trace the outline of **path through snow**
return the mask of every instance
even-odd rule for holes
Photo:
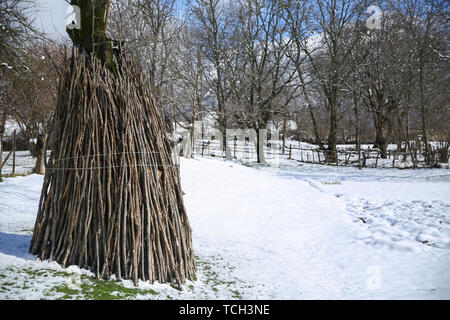
[[[347,190],[339,190],[348,183],[337,181],[346,179],[348,175],[362,176],[356,168],[351,171],[327,172],[328,167],[312,166],[304,169],[305,176],[294,170],[272,169],[258,170],[224,162],[203,159],[187,161],[182,164],[192,169],[183,171],[182,176],[188,210],[191,218],[197,252],[219,252],[236,266],[235,272],[239,278],[258,283],[261,287],[257,294],[248,298],[334,299],[385,298],[450,298],[450,205],[441,198],[449,195],[449,184],[438,185],[419,181],[415,187],[424,190],[435,189],[441,199],[437,200],[409,202],[387,199],[373,205],[374,201],[351,197],[352,191],[358,190],[350,185]],[[378,197],[386,195],[385,183],[378,178],[369,179],[371,173],[379,174],[378,170],[364,171],[366,183],[379,192],[372,193]],[[439,239],[433,247],[413,238],[428,233],[430,242]],[[360,215],[367,220],[365,224],[359,219]],[[391,170],[390,174],[396,174],[400,171]],[[393,228],[397,219],[399,227]]]

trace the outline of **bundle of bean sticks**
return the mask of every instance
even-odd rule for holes
[[[179,168],[174,165],[166,132],[160,115],[144,76],[125,61],[120,62],[120,72],[114,74],[95,57],[75,52],[61,79],[54,119],[54,133],[52,151],[46,173],[30,248],[30,252],[45,260],[56,261],[64,266],[75,265],[91,270],[100,278],[108,278],[114,273],[118,279],[132,279],[136,285],[139,279],[146,281],[173,282],[179,285],[195,277],[195,266],[190,225],[183,202],[179,176]]]

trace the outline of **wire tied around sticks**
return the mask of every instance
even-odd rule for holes
[[[152,165],[140,164],[136,164],[134,165],[125,165],[109,166],[91,167],[71,168],[54,168],[50,167],[46,168],[46,170],[53,171],[61,171],[80,170],[91,170],[108,169],[112,168],[133,167],[172,167],[177,168],[180,166],[175,164],[173,165]]]
[[[155,151],[152,151],[148,152],[127,152],[111,153],[99,154],[95,154],[84,156],[80,156],[68,157],[64,158],[54,159],[54,161],[59,161],[72,159],[83,158],[95,157],[102,156],[116,155],[129,154],[153,154],[160,153],[162,152]]]
[[[106,169],[128,167],[158,167],[156,168],[170,167],[179,168],[179,164],[175,163],[176,164],[170,164],[166,165],[160,164],[155,165],[149,164],[136,164],[114,165],[103,166],[83,167],[66,167],[68,168],[60,167],[54,167],[50,166],[45,169],[52,171],[56,171],[87,170],[93,170]],[[163,153],[158,151],[151,151],[147,152],[122,152],[99,154],[95,154],[80,156],[68,157],[51,160],[52,165],[60,161],[67,161],[65,160],[92,158],[100,157],[113,156],[132,154],[158,154]]]

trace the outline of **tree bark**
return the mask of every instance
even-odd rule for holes
[[[46,147],[46,139],[47,139],[46,135],[42,134],[40,134],[37,138],[36,148],[35,153],[36,151],[36,162],[34,172],[38,174],[44,175],[45,173],[46,150],[45,145]]]
[[[106,33],[109,22],[109,13],[111,0],[92,0],[88,1],[82,0],[71,0],[71,5],[75,5],[79,7],[81,11],[81,28],[67,29],[66,30],[74,45],[81,50],[89,54],[93,53],[98,58],[115,74],[117,68],[114,57],[113,41],[107,37]]]
[[[330,127],[328,139],[328,145],[327,150],[328,154],[328,158],[330,162],[336,162],[337,160],[337,135],[338,129],[337,125],[338,121],[337,112],[336,106],[334,104],[330,106]]]
[[[283,136],[282,139],[282,154],[284,154],[285,147],[286,143],[287,124],[287,120],[286,117],[283,117],[283,121],[282,136]]]
[[[267,129],[256,129],[256,136],[257,140],[256,143],[257,163],[263,164],[267,164],[265,157],[264,151],[264,147],[266,143],[267,133]]]
[[[383,160],[387,158],[387,150],[386,139],[384,133],[385,120],[383,116],[380,112],[375,111],[374,113],[373,111],[374,122],[376,133],[375,142],[374,147],[379,149],[380,151],[380,156]]]
[[[421,114],[421,127],[424,146],[425,152],[425,160],[427,164],[431,164],[431,152],[428,141],[427,128],[427,113],[428,109],[426,104],[426,100],[424,92],[423,70],[424,66],[422,60],[421,63],[419,70],[419,86]]]
[[[358,168],[361,169],[361,151],[360,124],[360,120],[358,106],[358,100],[355,93],[354,97],[354,105],[353,107],[355,119],[355,141],[356,151],[358,155]]]
[[[0,182],[2,182],[2,158],[3,148],[2,141],[5,130],[6,122],[6,113],[3,113],[3,111],[0,115],[1,115],[0,120]]]

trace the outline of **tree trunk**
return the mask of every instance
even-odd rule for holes
[[[187,141],[185,144],[185,149],[183,150],[183,154],[185,158],[191,159],[193,155],[194,134],[194,130],[193,128],[186,131],[188,132],[187,137]]]
[[[116,66],[114,61],[113,46],[112,40],[107,38],[106,34],[109,22],[110,2],[112,0],[93,0],[89,1],[79,0],[71,0],[71,5],[75,5],[80,8],[81,16],[81,24],[80,28],[67,29],[67,32],[73,43],[76,47],[87,53],[92,53],[104,63],[112,72],[116,73]]]
[[[409,113],[409,109],[407,109],[405,114],[406,120],[405,131],[406,129],[406,149],[404,155],[403,160],[405,163],[407,159],[407,155],[408,151],[411,157],[411,160],[413,164],[413,168],[416,168],[417,164],[416,159],[414,153],[412,149],[411,143],[410,126]]]
[[[424,92],[423,69],[423,64],[421,61],[421,64],[419,72],[419,90],[420,94],[421,116],[421,125],[423,141],[425,148],[425,161],[427,164],[431,164],[431,152],[428,141],[427,128],[427,113],[428,109],[426,105],[426,101]]]
[[[376,133],[374,148],[378,148],[380,151],[380,156],[383,160],[387,158],[387,148],[386,139],[384,135],[384,131],[385,121],[383,117],[384,116],[379,113],[381,112],[373,112],[374,122]]]
[[[34,170],[34,172],[41,175],[45,174],[45,168],[46,150],[45,145],[46,147],[46,135],[42,134],[40,134],[37,139],[36,148],[35,153],[36,151],[36,162]]]
[[[284,154],[286,142],[287,123],[287,120],[285,116],[283,119],[283,126],[282,131],[283,129],[282,147],[282,154]]]
[[[310,97],[308,90],[306,88],[305,83],[301,69],[297,66],[297,70],[301,84],[302,92],[306,102],[313,126],[313,131],[316,143],[319,147],[320,149],[324,151],[325,156],[327,157],[326,161],[329,162],[328,153],[325,147],[322,142],[319,132],[319,130],[317,122]]]
[[[2,140],[5,130],[6,120],[6,115],[5,113],[1,113],[0,122],[0,182],[2,182],[2,155],[3,151]]]
[[[330,106],[330,127],[328,139],[328,146],[327,150],[328,154],[328,158],[330,162],[336,162],[337,160],[337,135],[338,129],[337,125],[338,119],[337,114],[337,110],[334,104]]]
[[[257,140],[256,143],[257,163],[263,164],[267,163],[265,158],[264,149],[264,145],[266,144],[267,134],[267,129],[256,129],[256,136]]]
[[[358,155],[358,168],[361,169],[361,147],[360,128],[360,123],[358,105],[358,101],[355,95],[354,98],[354,105],[355,125],[355,141],[356,151]]]

